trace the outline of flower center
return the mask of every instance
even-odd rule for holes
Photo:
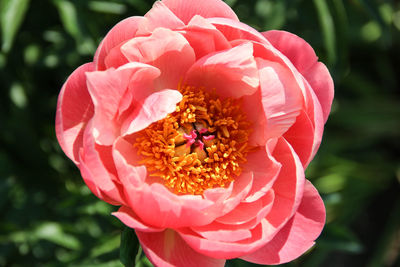
[[[172,189],[176,194],[202,194],[206,189],[226,186],[241,173],[241,166],[246,160],[247,153],[252,149],[248,144],[248,139],[250,132],[250,125],[241,109],[240,101],[232,98],[220,99],[213,93],[207,93],[200,88],[185,86],[178,89],[183,95],[182,101],[178,104],[174,113],[170,114],[164,119],[154,123],[139,133],[134,145],[143,159],[140,163],[145,164],[151,176],[156,176],[161,178],[166,186]]]

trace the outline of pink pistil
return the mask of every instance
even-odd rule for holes
[[[206,141],[212,140],[216,137],[213,135],[209,135],[207,136],[203,136],[203,139]]]
[[[204,148],[204,143],[202,141],[198,140],[197,143],[201,150],[205,149]]]
[[[206,133],[208,130],[205,128],[203,128],[199,130],[199,133],[202,134]]]
[[[197,136],[195,129],[194,131],[193,129],[190,133],[190,135],[185,133],[184,135],[183,133],[183,137],[187,140],[188,140],[187,145],[189,146],[193,144],[194,143],[195,143]]]

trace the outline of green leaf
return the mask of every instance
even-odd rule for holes
[[[95,52],[95,47],[92,39],[88,35],[86,29],[86,25],[85,18],[81,11],[77,7],[77,6],[74,2],[65,0],[52,0],[58,10],[60,17],[61,21],[66,32],[73,37],[76,43],[77,47],[79,53],[83,55],[91,55]]]
[[[396,254],[391,251],[397,251],[398,245],[398,235],[400,227],[400,197],[398,197],[394,204],[384,228],[381,229],[381,233],[378,241],[375,245],[375,249],[373,251],[373,255],[371,256],[367,267],[374,267],[381,266],[382,262],[387,262],[389,266],[389,259],[393,254],[392,258],[396,257]],[[392,265],[395,266],[395,264]]]
[[[101,263],[90,263],[86,262],[78,265],[74,265],[72,266],[79,267],[118,267],[122,266],[120,261],[118,260],[112,260],[112,261]]]
[[[66,31],[77,40],[81,40],[82,38],[82,34],[79,25],[78,17],[76,8],[74,4],[69,1],[59,0],[55,0],[53,1],[57,8],[58,9],[63,26]]]
[[[102,13],[116,14],[118,15],[122,14],[126,12],[126,6],[123,4],[105,1],[90,1],[88,4],[89,8],[94,11]]]
[[[20,108],[24,108],[27,104],[27,101],[28,99],[26,95],[25,91],[23,87],[20,83],[17,82],[13,84],[10,90],[10,98],[13,103],[18,107]]]
[[[5,53],[9,52],[12,46],[15,37],[18,30],[22,23],[29,5],[30,0],[0,0],[0,20],[1,24],[2,44],[2,51]]]
[[[328,5],[325,0],[314,0],[314,3],[317,10],[324,38],[324,42],[325,48],[327,52],[327,59],[330,65],[334,64],[336,60],[336,42],[335,29],[331,13]]]
[[[135,262],[137,257],[138,251],[139,253],[141,252],[138,240],[136,236],[135,232],[132,228],[126,227],[125,228],[121,234],[120,258],[121,262],[127,267],[131,267],[135,266]]]
[[[81,244],[77,238],[72,235],[68,234],[65,232],[60,224],[53,222],[45,222],[40,225],[33,233],[36,238],[41,239],[47,240],[56,244],[73,250],[77,250],[81,249]]]
[[[358,239],[355,233],[353,233],[351,229],[346,226],[337,224],[338,225],[329,225],[325,230],[325,236],[319,240],[319,245],[325,249],[333,250],[338,251],[343,251],[347,253],[353,253],[355,254],[360,253],[364,250],[364,246]]]
[[[346,185],[346,181],[347,183],[346,177],[336,173],[333,173],[326,176],[319,178],[315,183],[315,185],[319,192],[324,194],[328,194],[336,192],[342,190]]]
[[[99,257],[100,255],[105,254],[117,249],[120,245],[120,237],[117,235],[113,236],[110,236],[102,239],[99,245],[93,248],[90,253],[90,256],[93,258]]]

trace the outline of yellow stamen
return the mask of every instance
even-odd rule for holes
[[[174,152],[175,150],[174,157],[178,157],[183,156],[189,154],[191,150],[190,146],[185,145],[187,144],[183,144],[177,147],[175,147]]]
[[[197,158],[202,162],[200,163],[204,163],[204,161],[207,157],[207,153],[203,150],[205,149],[201,149],[198,145],[193,151],[193,153],[197,154]]]
[[[208,188],[225,187],[241,173],[241,166],[246,160],[247,153],[253,149],[248,144],[248,139],[250,132],[250,125],[241,109],[240,101],[232,98],[220,99],[213,93],[206,92],[200,88],[189,86],[178,87],[183,96],[182,101],[178,104],[174,113],[170,114],[164,119],[154,123],[139,133],[134,145],[143,159],[140,163],[145,164],[151,176],[156,176],[161,178],[165,185],[178,194],[201,194]],[[192,131],[197,134],[191,135]]]

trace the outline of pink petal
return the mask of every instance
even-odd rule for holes
[[[239,21],[236,15],[230,7],[222,1],[216,0],[204,0],[200,1],[196,0],[163,0],[162,2],[174,13],[186,24],[190,21],[193,16],[199,15],[205,18],[220,17],[229,19],[233,21]]]
[[[261,223],[264,222],[264,225],[268,225],[265,219],[266,216],[270,211],[274,202],[275,194],[273,189],[270,189],[266,195],[255,201],[257,204],[262,203],[259,209],[253,207],[257,206],[255,205],[250,206],[253,208],[248,214],[245,206],[250,203],[243,202],[237,207],[238,211],[237,213],[235,208],[227,217],[218,218],[213,224],[220,221],[219,228],[223,230],[228,229],[233,229],[237,231],[242,229],[247,230],[253,229]],[[264,236],[266,243],[271,238],[265,235]],[[243,216],[240,215],[239,211],[243,211]],[[268,233],[268,230],[263,232]],[[239,215],[238,218],[234,216]]]
[[[265,218],[268,223],[265,234],[268,239],[272,239],[276,233],[280,230],[293,215],[296,211],[301,201],[303,193],[305,177],[304,176],[304,170],[300,161],[300,160],[288,142],[284,139],[280,138],[274,150],[273,155],[277,161],[281,163],[282,167],[278,177],[275,181],[272,187],[275,193],[275,197],[273,205],[270,212]]]
[[[130,108],[134,108],[137,104],[142,102],[153,93],[156,91],[155,84],[154,86],[155,81],[160,75],[160,70],[150,65],[139,63],[134,62],[125,65],[124,68],[127,67],[132,68],[132,75],[128,85],[128,89],[125,93],[120,102],[118,112],[118,116],[121,117],[123,116],[124,112],[128,112],[131,111]]]
[[[184,240],[174,231],[170,229],[168,229],[162,232],[152,233],[137,231],[136,232],[144,252],[151,262],[156,266],[174,266],[178,267],[180,266],[184,267],[188,266],[199,267],[207,266],[223,267],[226,261],[222,259],[217,259],[205,256],[195,251],[186,244]]]
[[[290,206],[286,206],[285,209],[281,208],[276,210],[273,208],[266,218],[271,224],[276,225],[283,219],[290,217],[297,208],[300,203],[303,193],[304,183],[305,179],[304,174],[304,169],[297,154],[290,145],[284,138],[280,138],[274,150],[273,155],[277,161],[281,163],[282,167],[278,177],[275,181],[272,187],[275,192],[275,200],[284,199],[290,202]]]
[[[130,17],[123,20],[114,26],[108,33],[99,46],[94,57],[94,63],[96,67],[96,70],[105,70],[106,68],[104,60],[105,58],[112,49],[120,44],[125,41],[134,37],[135,37],[139,24],[143,17]]]
[[[117,68],[125,64],[129,63],[128,59],[125,57],[121,50],[122,45],[126,44],[123,42],[118,45],[114,47],[108,52],[103,61],[104,61],[104,70],[106,69],[113,68]]]
[[[208,240],[226,242],[237,242],[249,238],[252,236],[250,228],[240,228],[235,225],[231,225],[223,224],[218,222],[214,222],[208,225],[197,227],[191,227],[191,230]]]
[[[188,72],[185,81],[187,84],[200,87],[203,86],[209,90],[215,88],[217,93],[223,97],[233,97],[238,98],[245,95],[251,95],[255,93],[259,85],[257,66],[253,56],[253,48],[251,43],[246,43],[227,50],[208,55],[202,58],[193,65]]]
[[[212,257],[223,259],[230,259],[238,257],[251,253],[256,250],[263,246],[266,242],[263,228],[265,223],[263,220],[262,222],[252,229],[250,231],[251,237],[246,239],[239,242],[227,242],[216,240],[212,240],[204,238],[200,236],[192,230],[186,228],[182,228],[178,230],[180,235],[187,243],[191,247],[196,251],[207,256]]]
[[[187,26],[179,32],[187,39],[194,51],[196,55],[196,59],[199,59],[204,56],[214,52],[219,51],[225,50],[231,48],[231,46],[225,37],[209,22],[205,19],[200,16],[196,15],[191,20]]]
[[[322,200],[317,191],[311,183],[308,180],[305,184],[303,197],[300,205],[297,211],[293,217],[277,235],[268,243],[260,249],[248,255],[242,257],[244,260],[259,264],[267,265],[282,264],[293,260],[300,256],[314,244],[314,240],[319,236],[325,223],[325,208]]]
[[[149,37],[138,37],[129,41],[122,46],[122,53],[130,60],[128,61],[146,63],[160,69],[161,75],[157,80],[157,88],[162,89],[169,88],[176,89],[180,81],[189,68],[195,61],[195,55],[193,50],[185,38],[180,34],[164,28],[157,28]],[[173,67],[171,67],[171,63],[173,63]]]
[[[113,158],[118,175],[119,181],[124,185],[128,187],[134,187],[135,189],[139,189],[143,186],[148,175],[147,170],[145,166],[138,163],[141,159],[137,152],[137,150],[132,143],[128,141],[123,137],[118,137],[114,143],[112,152]],[[128,194],[127,194],[129,198],[129,190],[125,190]]]
[[[314,127],[310,119],[306,113],[303,110],[297,118],[296,121],[288,131],[284,134],[284,138],[288,141],[296,152],[302,162],[303,166],[307,166],[311,160],[313,155],[314,142],[318,142],[318,140],[315,140],[315,132]],[[319,141],[320,144],[320,138]]]
[[[317,152],[318,149],[321,142],[322,137],[323,133],[325,120],[324,119],[322,108],[313,90],[310,89],[306,82],[305,82],[308,94],[310,95],[306,98],[313,100],[308,102],[307,111],[307,113],[314,126],[314,138],[312,152],[309,161],[311,161]]]
[[[254,41],[264,44],[270,44],[264,36],[256,30],[246,24],[239,21],[234,21],[229,19],[223,18],[219,18],[211,18],[207,19],[210,23],[214,25],[225,37],[229,41],[241,40]]]
[[[252,202],[243,202],[239,204],[236,208],[229,213],[217,219],[216,221],[225,224],[231,224],[238,225],[243,224],[250,221],[254,218],[257,217],[261,210],[265,215],[271,210],[274,199],[274,190],[270,190],[260,198]]]
[[[293,64],[298,70],[301,73],[305,73],[319,60],[315,53],[312,47],[303,39],[291,33],[285,31],[271,30],[272,31],[262,32],[263,36],[275,47],[287,57],[288,57]]]
[[[116,142],[113,149],[113,156],[118,174],[118,176],[123,186],[127,204],[140,219],[145,224],[157,228],[176,228],[197,225],[209,224],[213,219],[205,212],[209,207],[213,205],[212,201],[203,199],[201,196],[189,195],[177,195],[171,192],[159,181],[148,176],[144,166],[138,164],[139,159],[135,150],[133,144],[120,137]]]
[[[307,81],[304,80],[305,87],[307,96],[305,97],[309,100],[305,108],[296,120],[296,123],[284,135],[287,140],[293,147],[303,163],[304,168],[306,168],[315,155],[321,142],[324,126],[324,120],[321,106],[314,92],[310,87]]]
[[[222,216],[234,210],[236,206],[240,204],[249,193],[252,187],[253,181],[253,174],[250,172],[243,172],[240,176],[235,178],[235,181],[230,184],[228,188],[215,188],[206,190],[203,195],[205,200],[213,202],[203,212],[209,220],[209,224],[217,218]],[[199,225],[207,225],[203,223],[204,224],[196,224]],[[194,224],[189,226],[195,226]]]
[[[81,66],[74,71],[63,85],[58,98],[56,116],[56,133],[59,144],[65,153],[74,163],[78,165],[79,159],[79,149],[82,147],[83,133],[87,123],[93,115],[93,103],[87,90],[85,73],[94,70],[94,63],[88,63]]]
[[[112,215],[116,216],[122,222],[127,226],[136,230],[143,232],[160,232],[164,230],[164,229],[157,228],[144,224],[138,217],[129,207],[123,206],[116,212],[113,212]]]
[[[182,95],[176,90],[172,90],[166,89],[152,94],[145,99],[142,103],[139,103],[134,111],[126,120],[123,124],[121,130],[124,136],[126,135],[141,131],[147,127],[152,123],[162,119],[166,117],[169,113],[175,112],[176,108],[176,104],[182,100]]]
[[[132,189],[127,192],[132,193],[130,197],[130,205],[139,217],[145,222],[160,228],[176,228],[185,227],[191,225],[201,225],[210,223],[212,219],[204,212],[213,204],[209,201],[205,201],[198,196],[187,195],[181,196],[176,195],[168,190],[164,185],[157,183],[153,183],[151,186],[145,184],[140,192],[136,189]],[[154,214],[158,214],[158,216],[154,216]],[[144,202],[146,205],[142,206]]]
[[[274,198],[274,191],[270,190],[266,195],[252,203],[241,203],[231,212],[220,218],[210,224],[191,228],[194,232],[208,240],[216,241],[220,242],[233,243],[241,241],[246,242],[246,239],[251,239],[253,236],[252,230],[262,221],[270,210],[272,206]]]
[[[153,6],[146,14],[141,22],[139,26],[138,35],[147,35],[153,32],[157,28],[162,28],[175,29],[182,28],[185,24],[161,1],[156,1]]]
[[[233,183],[232,192],[230,196],[226,199],[220,199],[220,201],[214,203],[214,205],[207,210],[208,215],[214,219],[222,216],[230,212],[236,208],[245,198],[249,193],[252,187],[253,181],[253,173],[249,172],[244,172],[238,177],[237,177]]]
[[[328,70],[324,64],[318,61],[313,67],[309,69],[309,71],[303,74],[311,86],[317,96],[322,108],[324,121],[325,122],[327,121],[331,108],[332,103],[334,95],[334,84],[331,76]]]
[[[298,89],[302,95],[304,99],[304,104],[307,106],[311,100],[308,93],[305,85],[304,78],[295,67],[291,61],[284,55],[267,41],[268,43],[253,42],[254,52],[253,54],[259,64],[260,59],[275,63],[282,66],[286,71],[288,75],[292,77],[291,81],[297,84]],[[240,40],[236,41],[237,44]]]
[[[244,167],[245,169],[250,171],[253,173],[254,177],[253,185],[249,193],[244,200],[244,202],[251,202],[255,201],[263,196],[268,193],[279,174],[281,169],[282,164],[276,161],[271,155],[273,150],[269,146],[275,140],[270,140],[268,145],[261,147],[257,150],[248,154],[247,158],[247,162]]]
[[[334,93],[334,87],[332,79],[326,67],[323,63],[317,62],[318,58],[310,45],[303,39],[291,33],[283,31],[269,31],[262,34],[280,51],[293,62],[292,63],[307,80],[315,92],[321,104],[324,116],[325,123],[330,112],[332,102]]]
[[[143,73],[143,69],[153,68],[150,66],[138,63],[129,63],[117,69],[109,69],[105,71],[99,71],[87,73],[87,81],[88,89],[94,104],[94,111],[93,124],[95,137],[97,143],[110,146],[118,135],[119,130],[118,123],[118,116],[120,109],[120,105],[123,100],[132,76],[138,72]]]
[[[221,203],[227,199],[232,194],[234,183],[230,183],[230,185],[226,188],[216,187],[218,188],[213,188],[205,190],[203,194],[204,198],[212,201],[216,203]]]
[[[242,96],[241,106],[242,110],[246,115],[246,119],[251,122],[251,128],[252,130],[249,137],[249,146],[261,147],[265,145],[267,141],[267,137],[265,133],[266,125],[266,116],[265,116],[261,99],[261,91],[259,88],[253,95],[247,96]]]
[[[284,133],[293,125],[303,106],[303,95],[298,83],[288,68],[280,64],[275,62],[257,58],[257,62],[259,69],[262,103],[267,122],[264,132],[267,138],[278,137]]]
[[[125,203],[122,193],[122,189],[119,184],[116,177],[116,172],[111,155],[111,147],[107,147],[96,144],[92,132],[93,132],[92,123],[89,124],[84,133],[83,147],[80,152],[79,165],[82,177],[89,188],[96,196],[113,205],[120,205]]]

